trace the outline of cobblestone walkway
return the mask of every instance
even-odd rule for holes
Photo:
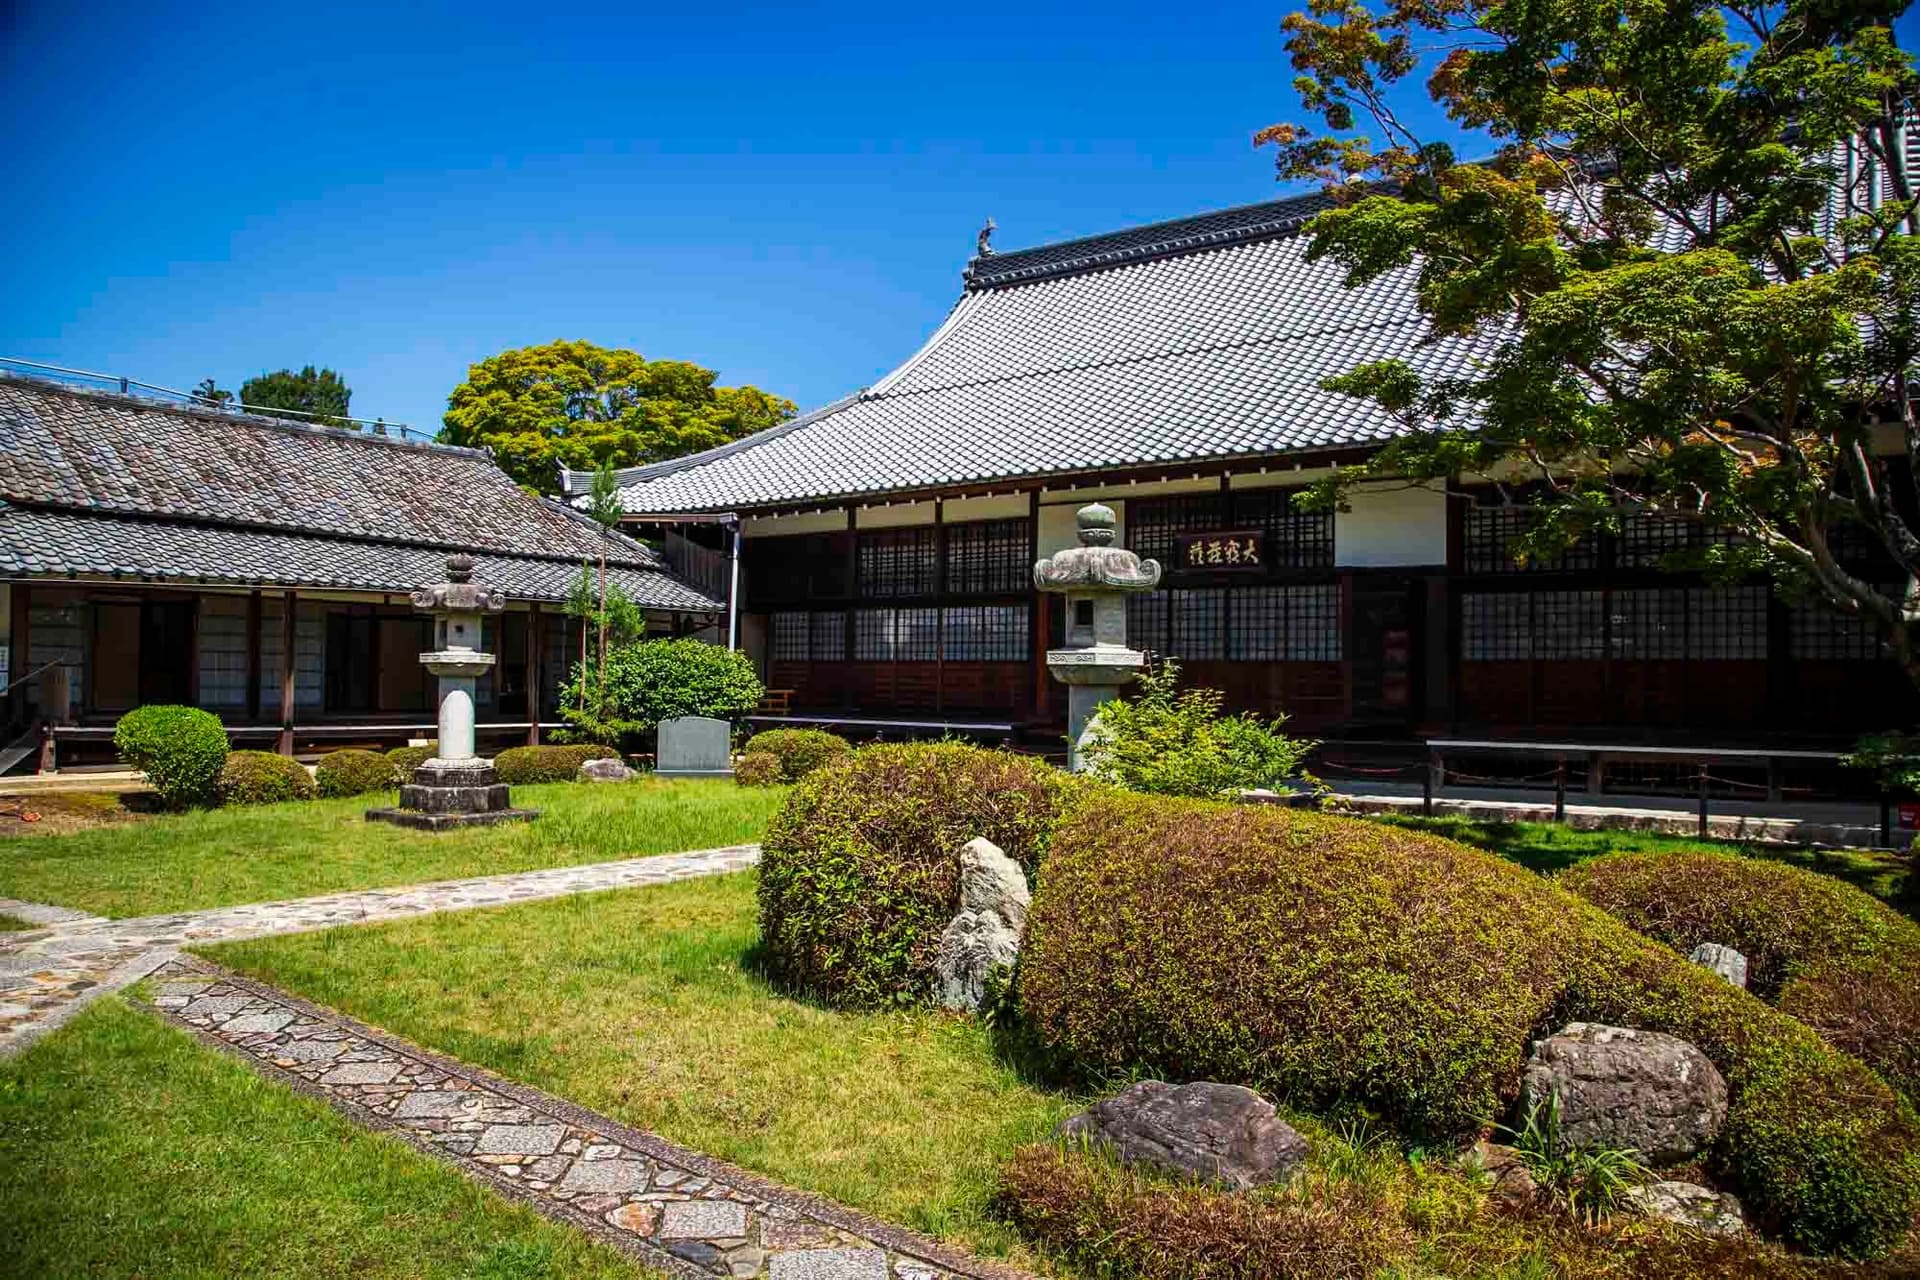
[[[47,928],[0,934],[0,1057],[14,1052],[70,1017],[86,1000],[149,974],[187,944],[236,940],[659,883],[744,869],[758,863],[759,845],[744,845],[612,862],[325,895],[311,898],[115,920],[0,898],[0,912],[49,923]]]
[[[570,1223],[654,1267],[681,1277],[767,1277],[772,1280],[1031,1280],[1025,1273],[953,1252],[935,1241],[764,1179],[555,1098],[412,1046],[344,1016],[184,956],[160,967],[151,1000],[161,1015],[249,1062],[264,1074],[329,1102],[362,1125],[394,1133],[549,1217]]]

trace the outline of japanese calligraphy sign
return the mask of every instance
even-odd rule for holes
[[[1190,572],[1264,571],[1265,567],[1265,539],[1262,531],[1241,531],[1176,534],[1173,569]]]

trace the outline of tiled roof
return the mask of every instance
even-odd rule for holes
[[[0,576],[115,577],[131,580],[401,593],[445,578],[445,550],[423,546],[304,535],[175,520],[87,514],[73,511],[0,506]],[[582,561],[482,553],[475,555],[475,579],[519,599],[563,600]],[[646,607],[700,612],[716,612],[724,606],[662,570],[609,563],[609,578]]]
[[[480,450],[411,443],[355,432],[176,406],[0,374],[0,499],[10,506],[0,527],[0,566],[13,573],[107,573],[400,590],[438,579],[447,550],[465,550],[513,575],[496,583],[512,594],[558,598],[581,559],[600,555],[599,527],[566,505],[525,493]],[[652,607],[711,610],[720,604],[673,578],[656,552],[622,534],[607,538],[608,560],[629,580],[639,602]],[[234,572],[221,569],[218,554],[236,556]]]

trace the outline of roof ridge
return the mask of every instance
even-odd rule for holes
[[[157,411],[228,425],[255,426],[284,432],[348,440],[366,444],[429,453],[441,453],[492,460],[492,451],[484,447],[462,446],[432,441],[416,441],[350,428],[329,427],[250,412],[238,412],[170,402],[161,399],[99,388],[75,386],[49,379],[0,368],[0,380],[36,390],[85,399],[91,399],[141,410]]]
[[[963,274],[969,292],[1189,253],[1291,233],[1333,202],[1324,192],[1316,191],[1196,214],[971,258]]]
[[[830,403],[754,433],[698,453],[615,470],[613,474],[617,485],[623,489],[632,483],[642,483],[716,461],[783,436],[850,406],[867,397],[867,390],[863,388]],[[594,472],[566,468],[562,473],[562,495],[569,499],[584,495]],[[575,481],[581,482],[581,487],[575,487]]]

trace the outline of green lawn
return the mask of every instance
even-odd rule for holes
[[[1441,835],[1488,851],[1547,875],[1604,853],[1630,851],[1659,852],[1712,851],[1776,860],[1840,878],[1911,914],[1915,904],[1898,900],[1908,863],[1893,853],[1869,850],[1823,850],[1804,847],[1713,841],[1638,832],[1577,830],[1558,824],[1485,822],[1456,817],[1426,818],[1395,815],[1377,820]]]
[[[302,1097],[111,997],[17,1059],[0,1064],[0,1277],[246,1278],[534,1280],[539,1277],[642,1280],[651,1273],[570,1228],[548,1222],[395,1140],[363,1131],[318,1102]]]
[[[756,841],[784,795],[783,788],[743,788],[725,779],[645,780],[622,784],[559,783],[514,788],[515,802],[545,811],[534,823],[429,834],[365,821],[365,809],[392,802],[392,795],[200,811],[70,834],[0,841],[0,896],[59,904],[111,916],[132,916],[309,896],[337,891],[579,864]]]
[[[642,889],[210,948],[211,958],[437,1049],[791,1184],[988,1252],[1013,1249],[1011,1231],[986,1214],[994,1170],[1015,1145],[1039,1139],[1075,1107],[1073,1100],[1028,1084],[995,1057],[979,1023],[928,1012],[834,1013],[779,995],[752,967],[757,931],[752,872]]]

